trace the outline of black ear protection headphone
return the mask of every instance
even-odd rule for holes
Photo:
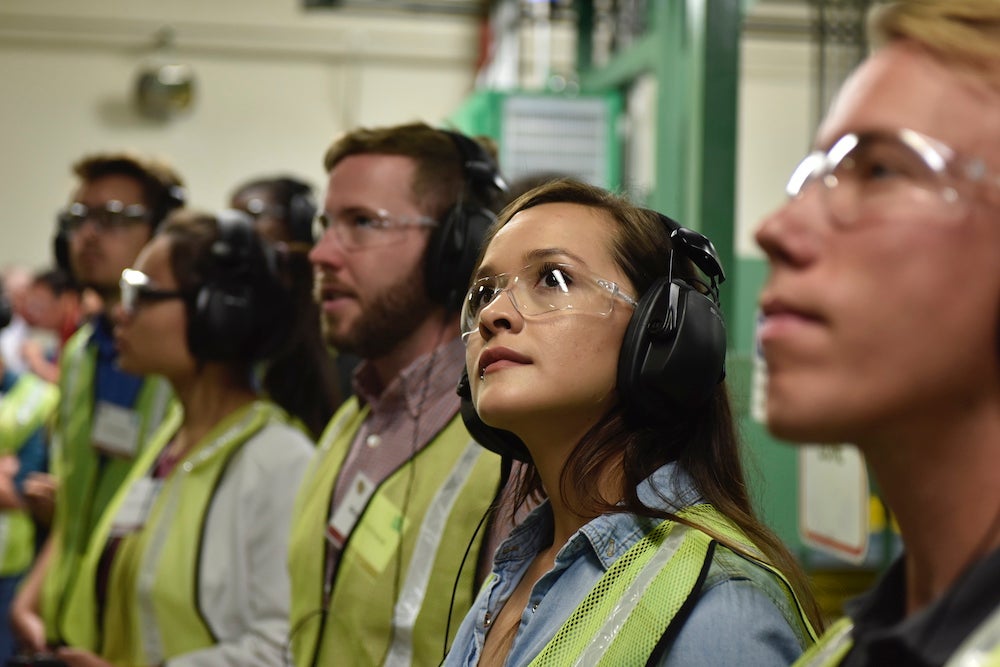
[[[704,235],[681,226],[669,217],[656,213],[670,233],[673,251],[692,262],[710,281],[705,294],[687,280],[674,276],[672,253],[670,275],[658,278],[642,297],[631,318],[624,337],[618,365],[618,388],[621,401],[642,420],[654,422],[662,418],[664,403],[685,408],[699,407],[709,400],[716,385],[725,378],[726,333],[724,320],[719,306],[718,285],[726,279],[714,245]]]
[[[664,407],[695,408],[708,401],[716,387],[725,377],[726,334],[724,320],[719,308],[718,285],[726,279],[715,248],[707,237],[685,227],[664,215],[656,213],[668,231],[674,252],[691,261],[710,280],[705,295],[688,281],[673,275],[673,254],[669,274],[657,279],[644,294],[633,312],[624,336],[618,364],[617,386],[626,414],[648,423],[655,423],[666,417]],[[502,456],[522,461],[530,461],[530,454],[520,439],[511,432],[486,425],[479,417],[472,402],[468,373],[464,371],[456,391],[461,397],[461,415],[468,431],[478,443]]]
[[[186,201],[186,192],[183,187],[175,183],[163,184],[165,191],[162,200],[158,206],[154,208],[152,226],[154,230],[170,212],[185,205]],[[62,223],[57,217],[56,229],[53,239],[53,254],[56,266],[72,277],[73,275],[70,258],[69,247],[70,243],[69,234],[63,227]]]
[[[288,197],[284,203],[287,225],[292,242],[306,244],[310,246],[314,244],[313,233],[313,223],[317,213],[317,205],[312,193],[312,189],[308,184],[293,178],[286,177],[279,179],[279,182],[287,187]]]
[[[448,310],[460,311],[465,290],[473,270],[486,232],[496,217],[488,206],[496,194],[507,191],[507,185],[500,173],[496,162],[479,142],[461,133],[449,130],[439,130],[450,138],[458,150],[463,166],[464,187],[456,203],[443,217],[429,239],[425,262],[425,278],[427,292],[434,301],[445,304]]]
[[[13,318],[13,310],[11,302],[7,294],[0,289],[0,329],[2,329],[9,325]]]
[[[230,209],[218,214],[218,237],[210,249],[210,260],[205,281],[189,301],[188,344],[193,357],[208,361],[255,361],[268,357],[284,341],[291,325],[290,301],[286,296],[277,272],[273,249],[255,232],[253,220],[243,212]]]

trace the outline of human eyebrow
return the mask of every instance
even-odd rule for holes
[[[542,248],[533,250],[524,254],[524,261],[526,265],[537,261],[546,260],[550,260],[555,257],[562,258],[567,258],[574,263],[587,267],[587,262],[580,256],[564,248],[552,247],[550,248]]]
[[[554,247],[549,248],[541,248],[528,251],[522,257],[523,266],[527,266],[535,262],[555,259],[564,264],[566,259],[573,263],[587,268],[587,262],[580,256],[564,248]],[[487,276],[497,275],[497,272],[491,264],[482,264],[471,278],[473,282]]]
[[[485,277],[496,274],[493,270],[491,265],[487,264],[482,264],[484,265],[479,266],[475,273],[471,276],[471,282],[475,282]]]
[[[341,217],[351,217],[362,216],[374,218],[384,218],[387,214],[386,210],[360,205],[355,205],[342,208],[336,214]]]

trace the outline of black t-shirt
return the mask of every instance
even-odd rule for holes
[[[892,564],[873,590],[848,604],[848,614],[854,622],[852,649],[842,662],[841,667],[907,666],[926,667],[943,665],[961,644],[1000,604],[1000,548],[971,566],[945,594],[931,604],[910,616],[905,618],[905,562],[902,557]]]

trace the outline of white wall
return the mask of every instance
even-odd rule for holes
[[[130,148],[166,157],[180,170],[187,182],[192,206],[221,208],[234,185],[248,177],[287,171],[323,186],[322,154],[335,135],[356,125],[379,125],[418,120],[439,124],[472,89],[479,26],[469,17],[362,16],[324,10],[305,12],[295,0],[176,0],[168,4],[151,0],[3,0],[0,13],[0,267],[15,262],[38,268],[50,262],[49,246],[55,210],[65,204],[73,181],[68,166],[89,151]],[[131,108],[132,82],[142,61],[151,55],[155,32],[166,25],[174,28],[177,57],[195,67],[198,88],[195,106],[189,115],[164,123],[144,119]]]
[[[739,257],[763,257],[752,238],[753,231],[764,216],[785,201],[784,187],[793,169],[807,152],[811,144],[817,117],[815,98],[811,85],[813,48],[805,39],[764,39],[747,36],[742,43],[739,95],[740,108],[737,147],[737,206],[736,252]]]
[[[176,0],[168,4],[151,0],[3,0],[0,4],[0,220],[0,267],[16,261],[36,268],[48,263],[54,211],[65,203],[72,181],[68,166],[85,152],[128,147],[161,155],[173,162],[187,179],[192,206],[218,209],[236,183],[252,176],[287,170],[323,187],[322,153],[336,134],[359,124],[382,125],[418,119],[437,124],[453,111],[472,88],[479,27],[471,17],[367,16],[324,10],[305,12],[295,0]],[[758,256],[750,235],[759,218],[782,201],[784,181],[809,144],[816,114],[809,84],[811,51],[803,39],[778,40],[747,37],[742,46],[737,196],[737,251],[740,256]],[[155,33],[166,25],[175,29],[177,56],[196,68],[199,95],[191,113],[166,124],[144,120],[130,107],[134,75],[152,50]]]

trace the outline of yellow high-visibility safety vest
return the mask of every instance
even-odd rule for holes
[[[50,420],[58,400],[58,390],[55,385],[47,382],[30,373],[26,373],[19,376],[12,388],[0,399],[0,455],[16,455],[32,436]],[[22,573],[30,567],[34,556],[35,542],[35,528],[33,520],[25,510],[13,509],[0,511],[0,576],[10,576]]]
[[[81,572],[67,602],[65,636],[70,645],[96,652],[113,664],[150,666],[218,643],[204,616],[199,598],[199,570],[202,542],[208,511],[229,463],[245,444],[271,423],[281,423],[294,431],[285,412],[269,401],[256,401],[232,414],[215,426],[170,474],[161,480],[141,527],[120,537],[106,583],[103,609],[98,608],[95,583],[99,566],[119,513],[135,486],[150,482],[151,473],[161,453],[182,423],[181,408],[172,409],[103,515],[81,564]],[[273,493],[293,493],[290,489],[275,488]]]
[[[977,626],[949,659],[944,667],[1000,667],[1000,606]],[[817,644],[807,651],[794,663],[794,667],[835,667],[841,663],[853,646],[852,632],[853,624],[850,618],[844,617],[829,628]]]
[[[334,485],[351,443],[369,411],[353,397],[340,408],[323,435],[315,463],[299,491],[292,529],[289,562],[292,586],[291,643],[296,667],[337,664],[359,667],[367,665],[439,665],[442,655],[451,594],[468,543],[499,487],[500,458],[473,442],[458,415],[425,447],[374,490],[345,543],[329,596],[329,606],[324,606],[328,528]],[[483,539],[482,530],[476,537],[458,583],[450,632],[453,637],[461,618],[472,604],[478,555]]]
[[[617,667],[623,665],[646,664],[661,638],[689,597],[695,594],[701,571],[708,566],[712,555],[713,538],[706,533],[672,521],[664,520],[614,562],[547,644],[531,663],[532,667],[559,667],[566,665]],[[709,505],[697,505],[678,512],[679,516],[712,530],[753,553],[758,552],[729,521]],[[755,559],[749,561],[769,572],[781,581],[792,609],[798,609],[799,635],[815,638],[815,633],[784,575],[769,565]]]
[[[73,585],[81,557],[87,546],[92,531],[106,506],[131,469],[135,458],[101,457],[91,443],[96,367],[96,350],[87,346],[95,327],[88,323],[83,326],[66,342],[60,362],[60,397],[51,444],[51,469],[59,481],[51,537],[54,549],[44,581],[41,597],[41,611],[48,641],[55,644],[62,641],[63,604],[67,593]],[[161,422],[172,399],[172,391],[166,379],[150,375],[142,384],[134,409],[138,417],[137,440],[140,450],[148,443],[150,435]]]

